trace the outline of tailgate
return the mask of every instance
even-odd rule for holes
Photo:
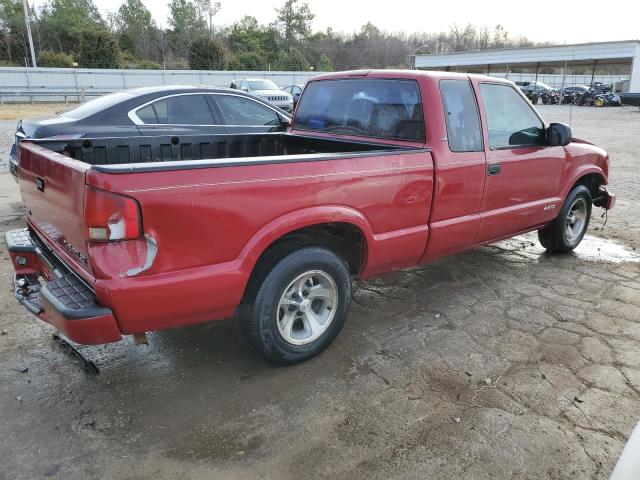
[[[38,145],[23,140],[20,145],[20,159],[19,182],[22,195],[28,211],[28,222],[42,240],[59,256],[87,281],[93,281],[92,271],[87,258],[87,233],[84,224],[83,202],[85,186],[85,172],[90,168],[88,164],[69,158]]]

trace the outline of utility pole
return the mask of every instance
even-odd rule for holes
[[[23,0],[24,13],[29,43],[30,47],[30,51],[32,60],[32,65],[35,69],[37,67],[34,46],[33,41],[30,24],[30,19],[29,12],[27,4],[27,0]]]

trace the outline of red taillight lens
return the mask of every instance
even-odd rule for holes
[[[110,241],[127,240],[139,238],[141,234],[141,218],[138,203],[132,198],[85,186],[84,207],[85,224],[88,229],[88,239],[94,241]]]

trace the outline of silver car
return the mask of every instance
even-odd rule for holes
[[[291,94],[281,89],[273,82],[267,79],[250,79],[235,80],[231,82],[230,88],[244,91],[258,97],[287,112],[291,113],[293,110],[293,98]]]

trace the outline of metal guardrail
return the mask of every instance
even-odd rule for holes
[[[5,104],[8,98],[15,102],[15,99],[20,99],[24,102],[33,104],[37,102],[57,101],[62,98],[65,104],[75,101],[80,103],[84,102],[86,98],[100,96],[110,93],[116,90],[87,90],[83,89],[77,90],[48,89],[43,91],[22,89],[8,90],[2,89],[0,92],[0,104]]]
[[[280,86],[305,83],[308,79],[320,73],[305,71],[290,72],[284,71],[230,71],[154,70],[104,69],[54,68],[0,67],[0,103],[81,100],[84,91],[85,97],[92,97],[124,89],[139,87],[183,84],[192,85],[224,86],[228,87],[233,80],[248,77],[270,79]]]

